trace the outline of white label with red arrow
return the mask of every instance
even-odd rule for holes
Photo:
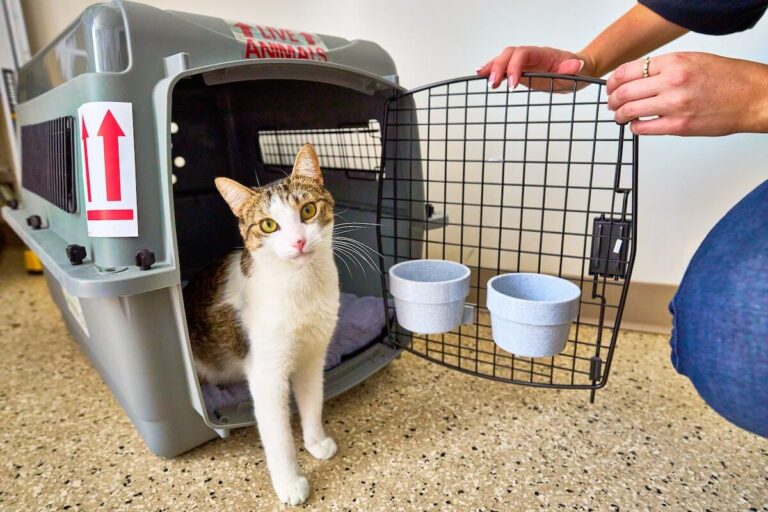
[[[83,169],[83,181],[85,194],[88,235],[92,237],[138,237],[138,231],[135,160],[132,112],[132,104],[125,102],[91,102],[82,105],[78,110],[81,146],[81,158]]]

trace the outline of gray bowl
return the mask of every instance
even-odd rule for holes
[[[577,317],[581,292],[580,288],[571,282],[554,276],[531,273],[500,274],[487,282],[487,307],[491,314],[492,333],[495,342],[500,348],[517,355],[529,357],[539,357],[552,356],[561,352],[566,345],[571,324]]]
[[[436,334],[451,331],[461,323],[465,298],[469,292],[470,269],[462,264],[450,261],[440,260],[422,259],[403,262],[392,266],[389,270],[390,282],[390,292],[394,298],[397,321],[403,327],[413,332],[424,334]]]

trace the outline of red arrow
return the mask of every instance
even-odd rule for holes
[[[87,192],[87,202],[91,202],[91,188],[89,168],[89,162],[87,141],[88,135],[85,122],[84,117],[82,118],[81,137],[83,145],[84,157],[85,172]]]
[[[118,137],[125,136],[117,121],[109,109],[108,109],[102,122],[97,135],[103,137],[105,168],[106,192],[108,201],[121,201],[120,166]]]
[[[245,23],[240,22],[233,25],[239,28],[240,28],[243,33],[244,36],[248,38],[252,38],[253,37],[253,33],[250,26],[249,25]]]

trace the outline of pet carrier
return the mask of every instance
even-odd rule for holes
[[[153,452],[170,457],[254,421],[244,389],[204,389],[197,380],[188,337],[181,289],[196,273],[240,244],[234,218],[214,188],[213,177],[226,175],[253,187],[283,177],[302,143],[311,142],[316,147],[327,186],[336,198],[339,222],[351,222],[345,235],[371,248],[372,253],[339,263],[343,300],[336,340],[344,351],[328,355],[326,397],[347,390],[389,363],[403,349],[460,371],[507,382],[594,390],[606,384],[635,252],[636,140],[612,120],[601,80],[530,74],[519,91],[489,92],[483,79],[460,78],[408,92],[398,85],[395,66],[386,52],[372,43],[155,9],[134,2],[116,2],[91,6],[55,41],[20,71],[18,108],[22,147],[22,202],[16,209],[3,208],[3,217],[43,261],[50,290],[68,326]],[[491,339],[485,281],[501,273],[522,271],[559,275],[582,287],[579,312],[562,353],[546,358],[517,357],[498,348]],[[387,270],[396,263],[421,258],[453,260],[471,269],[462,325],[447,334],[421,335],[400,328],[388,290]]]

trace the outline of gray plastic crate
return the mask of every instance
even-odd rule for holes
[[[324,137],[327,130],[343,128],[347,133],[333,136],[350,142],[374,122],[382,124],[385,100],[399,89],[394,65],[388,54],[374,43],[313,34],[283,33],[288,42],[277,47],[262,36],[244,40],[243,27],[220,19],[157,9],[133,2],[114,2],[92,6],[19,72],[19,121],[25,148],[20,208],[3,208],[3,217],[43,261],[50,290],[71,331],[154,453],[172,457],[237,427],[254,424],[251,412],[246,406],[212,418],[206,411],[191,356],[182,297],[182,285],[205,265],[238,245],[235,221],[213,187],[214,176],[227,175],[253,185],[282,176],[258,155],[296,129],[313,131],[312,137]],[[91,102],[129,102],[132,115],[136,190],[137,236],[88,237],[88,199],[83,180],[85,166],[78,108]],[[348,220],[376,223],[378,156],[343,154],[325,179]],[[358,384],[398,356],[399,350],[380,340],[326,373],[326,397],[330,398]],[[382,295],[379,275],[357,280],[343,272],[342,290],[363,295]],[[136,259],[140,251],[151,251],[155,261],[148,270],[141,270]],[[376,247],[375,229],[359,237]],[[67,252],[78,262],[78,249],[86,250],[82,264],[73,265]],[[281,154],[272,152],[270,165],[279,165]],[[184,157],[184,168],[175,168],[172,159]],[[260,149],[257,143],[259,126],[265,133]],[[125,121],[116,113],[121,132],[126,133]],[[253,54],[255,48],[266,41],[262,55]],[[171,119],[179,131],[171,134]]]

